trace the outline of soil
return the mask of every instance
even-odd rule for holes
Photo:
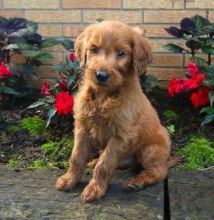
[[[18,125],[23,118],[37,115],[45,119],[46,116],[46,112],[38,109],[27,109],[27,107],[39,98],[39,92],[35,91],[33,96],[27,99],[21,98],[12,105],[0,108],[0,163],[7,164],[10,159],[16,157],[21,161],[18,166],[18,167],[22,168],[27,166],[34,161],[38,159],[45,160],[45,156],[42,154],[41,145],[47,142],[50,138],[42,135],[32,136],[25,130],[21,129],[13,134],[9,134],[5,129],[11,125]],[[201,127],[202,115],[199,114],[199,110],[195,110],[192,106],[187,95],[179,95],[173,98],[169,97],[165,89],[155,88],[148,92],[147,95],[159,114],[161,121],[164,126],[174,125],[175,131],[171,134],[172,144],[172,154],[176,154],[177,150],[187,144],[192,136],[204,136],[214,143],[214,123]],[[60,140],[64,134],[72,135],[72,120],[68,121],[68,119],[65,123],[61,123],[48,129],[51,134],[51,140],[56,141]],[[167,119],[164,115],[164,111],[171,110],[177,113],[176,119]]]

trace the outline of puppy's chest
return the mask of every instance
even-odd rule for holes
[[[98,103],[94,102],[88,103],[87,107],[83,113],[84,123],[86,127],[86,129],[89,135],[94,146],[101,148],[105,147],[110,137],[114,136],[116,129],[115,111],[112,109],[106,108],[104,104],[102,105]]]

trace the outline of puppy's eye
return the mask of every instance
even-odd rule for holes
[[[96,47],[93,47],[89,50],[94,54],[98,54],[100,51],[100,49]]]
[[[124,57],[126,53],[123,51],[118,51],[116,52],[117,56],[117,57],[122,58]]]

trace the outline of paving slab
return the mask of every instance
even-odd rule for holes
[[[171,220],[214,220],[214,170],[209,171],[204,171],[190,172],[184,171],[174,172],[169,175],[169,189],[171,212]]]
[[[0,166],[0,219],[13,219],[17,220],[28,219],[61,220],[71,219],[92,220],[101,220],[105,219],[116,220],[121,220],[125,219],[132,220],[139,219],[144,220],[163,219],[163,183],[149,187],[144,190],[137,192],[126,192],[122,190],[121,184],[131,176],[130,172],[124,171],[117,171],[109,187],[107,195],[100,201],[88,204],[82,204],[80,201],[80,194],[86,184],[91,176],[90,172],[84,177],[82,182],[71,192],[57,192],[54,188],[56,178],[65,172],[57,170],[52,171],[50,170],[34,171],[26,170],[16,171],[5,166]]]

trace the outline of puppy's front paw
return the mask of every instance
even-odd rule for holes
[[[102,187],[95,183],[89,183],[85,188],[81,195],[81,198],[82,202],[86,203],[87,202],[91,202],[99,199],[105,195],[106,189],[107,188],[102,188]]]
[[[71,173],[67,173],[58,178],[56,184],[55,188],[59,191],[66,191],[70,190],[75,186],[76,182],[74,178]]]

